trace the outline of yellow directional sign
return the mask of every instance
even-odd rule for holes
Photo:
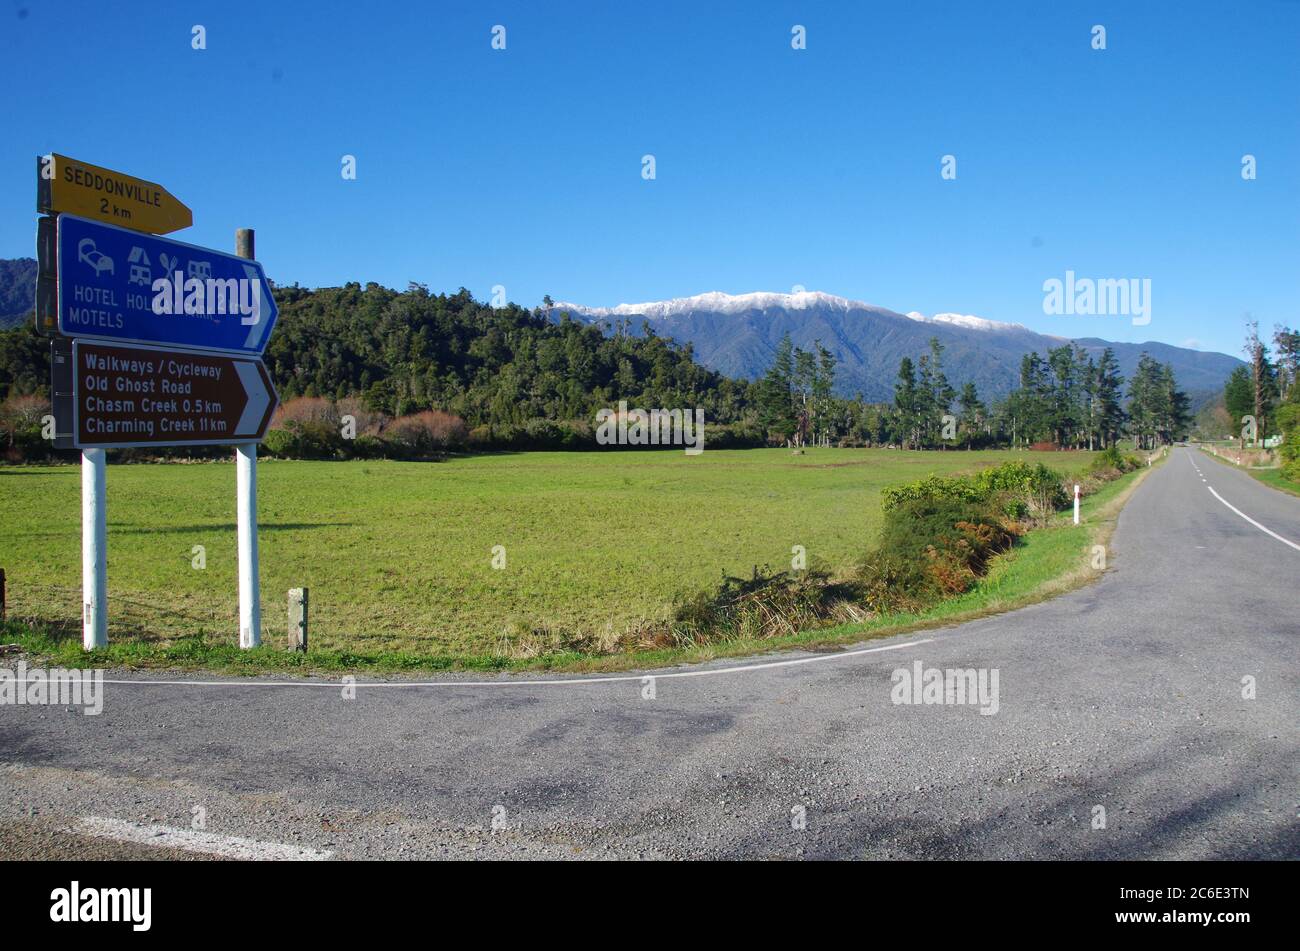
[[[66,212],[146,233],[165,234],[189,227],[193,224],[192,212],[161,185],[52,153],[37,158],[37,211],[44,213]]]

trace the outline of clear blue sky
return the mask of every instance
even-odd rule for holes
[[[258,256],[276,281],[314,286],[373,280],[397,288],[412,280],[485,298],[500,283],[510,299],[532,306],[545,294],[594,306],[721,291],[819,289],[905,311],[969,313],[1063,335],[1168,341],[1238,354],[1247,313],[1265,328],[1300,322],[1300,3],[1272,0],[1213,3],[693,3],[70,3],[0,0],[0,63],[5,103],[0,159],[0,257],[32,255],[35,155],[53,150],[160,182],[193,208],[196,225],[177,238],[228,249],[238,226],[257,228]],[[1072,269],[1078,276],[1151,278],[1152,323],[1135,328],[1126,317],[1044,316],[1042,282]],[[1258,180],[1241,180],[1242,154],[1258,157]],[[957,156],[957,181],[939,178],[942,155]],[[807,26],[807,50],[791,50],[791,25]],[[1090,49],[1092,25],[1106,25],[1108,50]],[[657,181],[641,179],[642,154],[657,156]],[[507,26],[507,50],[490,49],[492,25]],[[356,155],[358,180],[341,179],[342,155]],[[191,50],[192,25],[207,27],[207,50]]]

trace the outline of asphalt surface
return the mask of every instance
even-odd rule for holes
[[[87,818],[169,828],[302,847],[345,858],[726,858],[805,857],[914,858],[1300,858],[1297,778],[1300,708],[1300,552],[1230,511],[1208,487],[1261,525],[1300,546],[1300,502],[1196,451],[1178,448],[1139,488],[1122,513],[1107,555],[1109,567],[1095,583],[1048,602],[986,620],[859,645],[872,653],[788,654],[657,673],[651,700],[638,676],[604,682],[439,677],[440,686],[359,687],[351,700],[336,686],[108,684],[101,716],[58,707],[0,706],[0,856],[6,858],[207,857],[211,851],[149,845],[86,833]],[[998,712],[985,716],[976,704],[894,704],[892,672],[918,661],[926,667],[998,671]],[[1255,697],[1243,697],[1243,678],[1253,678]],[[109,678],[167,679],[108,673]]]

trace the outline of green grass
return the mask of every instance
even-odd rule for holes
[[[1258,481],[1282,492],[1300,497],[1300,484],[1285,477],[1281,467],[1263,469],[1239,467],[1229,460],[1208,453],[1202,453],[1227,466],[1246,472]]]
[[[693,458],[677,452],[543,453],[469,457],[438,464],[383,462],[263,462],[259,472],[264,650],[243,653],[235,647],[236,591],[233,465],[223,464],[111,465],[108,474],[110,649],[101,660],[125,664],[153,662],[238,668],[415,668],[603,665],[620,661],[561,654],[530,660],[518,649],[537,628],[612,634],[667,616],[676,600],[757,565],[787,566],[796,543],[832,569],[846,566],[870,546],[880,525],[880,489],[888,484],[1020,458],[1044,462],[1063,472],[1079,471],[1091,457],[1089,453],[925,452],[814,449],[799,457],[784,450],[710,451]],[[29,647],[81,656],[77,638],[59,641],[59,632],[76,631],[80,598],[79,470],[75,467],[0,468],[0,564],[8,573],[11,616],[32,620],[40,633]],[[282,651],[286,589],[310,587],[312,651],[307,659]],[[1069,559],[1049,553],[1054,529],[1030,536],[1013,560],[1028,559],[1030,580],[1048,577]],[[959,600],[969,609],[1014,597],[1023,584],[998,592],[1000,564],[982,585]],[[206,545],[206,569],[190,567],[194,545]],[[506,548],[506,570],[491,568],[493,545]],[[728,654],[774,644],[727,646]]]
[[[1285,477],[1280,467],[1273,469],[1256,469],[1248,470],[1250,475],[1259,481],[1280,491],[1300,497],[1300,484]]]

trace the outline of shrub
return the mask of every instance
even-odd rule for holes
[[[1279,455],[1282,466],[1282,474],[1289,480],[1300,482],[1300,403],[1288,402],[1280,407],[1276,416],[1276,422],[1284,440],[1279,448]]]
[[[1112,478],[1131,471],[1141,466],[1141,461],[1134,455],[1121,453],[1117,446],[1112,445],[1101,451],[1097,455],[1088,466],[1086,472],[1093,475],[1100,475]]]
[[[291,430],[296,434],[295,449],[297,457],[311,459],[324,459],[339,458],[345,454],[344,446],[345,442],[337,424],[321,420],[292,423]]]
[[[288,430],[280,429],[269,429],[262,442],[261,449],[270,455],[288,459],[294,455],[293,449],[295,440],[294,434]]]
[[[701,593],[679,605],[671,622],[642,631],[639,640],[642,647],[690,646],[717,640],[763,639],[790,634],[830,621],[839,623],[864,619],[865,615],[853,605],[859,594],[851,584],[835,583],[824,569],[813,567],[801,572],[773,572],[765,566],[761,569],[756,566],[750,578],[725,577],[715,591]]]
[[[497,448],[494,438],[493,428],[489,423],[474,427],[468,434],[467,439],[468,447],[475,450],[489,450]]]
[[[705,429],[705,448],[725,449],[746,448],[760,448],[766,445],[766,434],[763,428],[752,426],[744,422],[736,422],[731,424],[724,425],[708,424]]]
[[[340,413],[332,401],[317,397],[299,397],[285,402],[278,407],[272,419],[271,428],[290,430],[294,424],[326,424],[338,427]]]
[[[979,471],[973,478],[981,500],[1002,502],[1001,508],[1009,514],[1023,505],[1036,517],[1043,518],[1069,503],[1070,496],[1063,486],[1061,475],[1041,464],[1033,464],[1022,461],[1013,461]]]
[[[585,436],[577,429],[574,423],[553,421],[544,419],[533,419],[524,423],[522,437],[525,448],[533,450],[570,450],[590,447],[591,435],[589,428]]]
[[[986,570],[989,558],[1012,547],[1016,536],[992,507],[953,499],[912,499],[888,510],[878,546],[866,556],[858,574],[861,594],[868,607],[877,612],[916,611],[939,600],[968,590]]]
[[[462,446],[468,434],[464,421],[459,417],[436,410],[427,410],[398,418],[389,424],[383,432],[384,439],[402,453],[409,456],[417,456]]]
[[[388,446],[382,439],[377,436],[369,434],[359,434],[351,443],[350,447],[352,457],[359,459],[379,459],[388,456]]]
[[[15,461],[43,459],[49,456],[52,450],[51,443],[42,436],[43,418],[51,412],[49,401],[43,397],[33,395],[11,396],[0,407],[0,446],[7,457]]]
[[[968,505],[995,504],[1005,514],[1020,518],[1030,513],[1042,517],[1068,503],[1069,497],[1058,474],[1046,466],[1020,461],[1011,461],[1001,465],[981,470],[973,475],[945,478],[933,477],[884,489],[882,493],[882,507],[887,513],[909,502],[940,503],[958,503]]]
[[[886,513],[910,502],[952,502],[975,503],[983,500],[980,489],[967,477],[955,477],[947,478],[932,476],[925,479],[888,487],[882,490],[882,506]]]
[[[356,397],[346,397],[337,401],[335,408],[341,430],[344,416],[351,416],[355,424],[355,434],[357,438],[364,436],[377,436],[389,420],[383,413],[375,411],[360,399]]]

